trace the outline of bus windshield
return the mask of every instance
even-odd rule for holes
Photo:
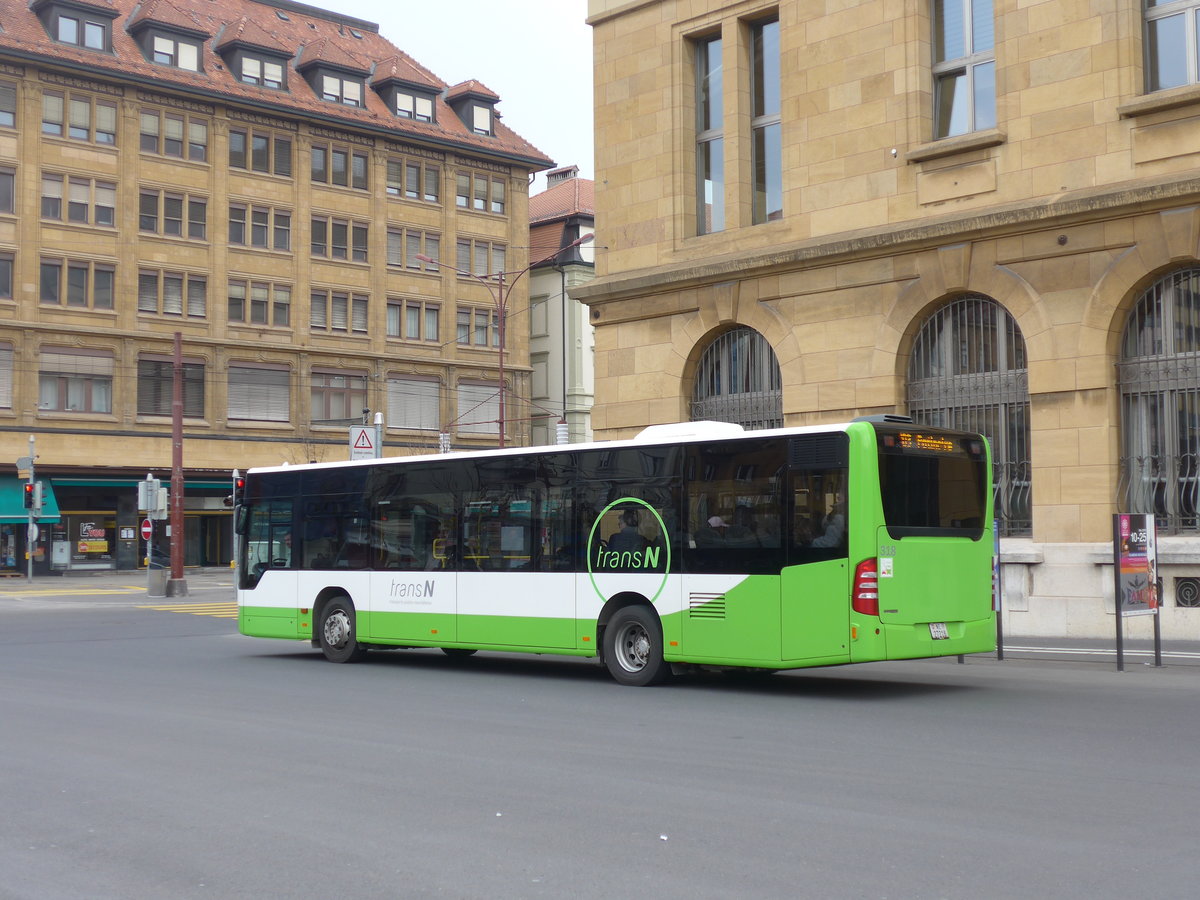
[[[892,537],[957,535],[977,539],[982,534],[986,507],[987,463],[984,441],[982,437],[928,428],[876,426],[879,455],[880,487],[886,528]]]

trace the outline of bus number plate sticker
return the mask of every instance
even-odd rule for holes
[[[937,640],[944,640],[949,638],[947,627],[946,623],[936,622],[934,623],[929,623],[929,627],[932,639]]]
[[[894,574],[894,558],[890,557],[880,557],[879,562],[879,578],[891,578]]]

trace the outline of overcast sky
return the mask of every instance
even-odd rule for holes
[[[422,3],[393,0],[308,0],[308,4],[379,24],[381,35],[449,84],[476,78],[501,97],[499,108],[507,125],[560,165],[579,165],[582,177],[593,178],[592,61],[591,27],[585,24],[587,0],[438,0]],[[544,178],[540,177],[530,193],[544,190]]]

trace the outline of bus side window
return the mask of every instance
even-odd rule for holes
[[[794,471],[791,476],[793,508],[789,562],[800,563],[832,558],[846,553],[848,524],[846,473],[844,469]]]

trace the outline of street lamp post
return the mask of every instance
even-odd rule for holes
[[[499,345],[498,366],[499,387],[498,406],[498,427],[499,431],[498,446],[503,449],[506,444],[505,385],[505,342],[507,299],[519,278],[533,268],[553,259],[561,253],[580,245],[594,238],[594,233],[588,233],[541,259],[532,262],[520,270],[509,272],[498,272],[486,277],[444,263],[422,254],[417,254],[415,258],[425,263],[448,269],[466,277],[473,278],[483,284],[491,296],[497,312],[497,337]],[[505,275],[511,275],[506,291]],[[496,283],[494,290],[491,281],[492,277]]]

